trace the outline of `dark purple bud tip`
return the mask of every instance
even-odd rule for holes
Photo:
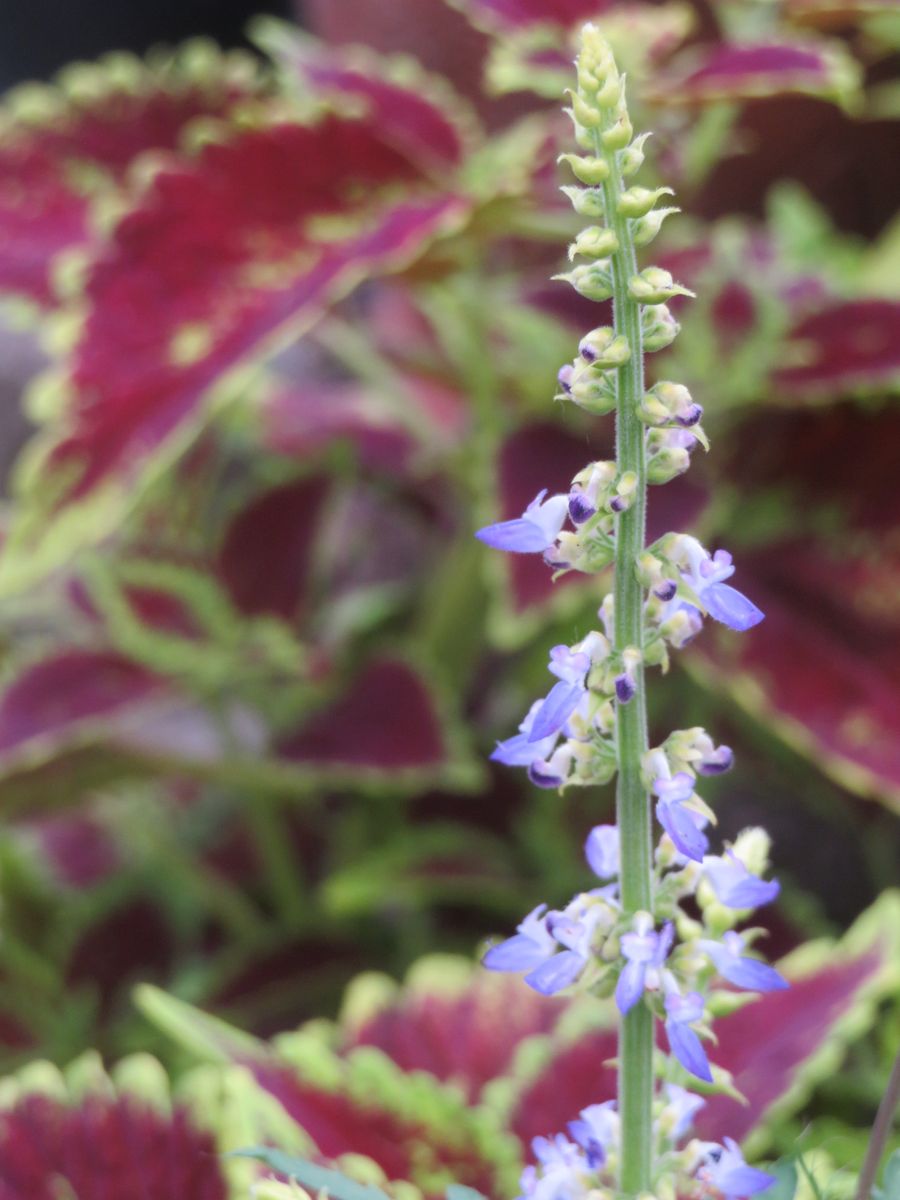
[[[559,369],[557,380],[562,390],[568,395],[572,395],[572,380],[574,373],[573,368],[571,364],[567,364]]]
[[[542,764],[539,762],[530,764],[527,772],[529,780],[538,787],[549,789],[555,789],[561,786],[563,782],[563,778],[547,769],[542,769]]]
[[[556,569],[568,569],[572,565],[568,561],[558,556],[558,553],[553,550],[547,550],[542,557],[546,566]]]
[[[593,348],[586,340],[582,340],[579,344],[579,354],[587,363],[593,363],[597,358],[597,353]]]
[[[626,704],[632,700],[635,694],[635,684],[627,675],[623,674],[616,677],[614,684],[616,696],[620,704]]]
[[[730,770],[734,763],[734,753],[728,745],[720,745],[714,753],[697,765],[697,770],[699,774],[706,776],[722,774]]]
[[[674,598],[677,592],[677,583],[674,581],[666,581],[652,592],[660,600],[666,602]]]
[[[676,418],[678,424],[684,427],[689,427],[698,423],[703,415],[703,409],[701,405],[697,404],[691,404],[685,411]]]
[[[623,497],[615,496],[611,499],[609,507],[614,513],[620,513],[624,511],[628,508],[628,503]]]
[[[568,504],[568,513],[573,524],[578,525],[582,524],[595,515],[596,509],[587,498],[584,493],[578,490],[572,490],[569,495]]]

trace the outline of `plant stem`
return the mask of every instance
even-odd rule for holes
[[[608,223],[618,239],[618,249],[612,256],[615,330],[627,338],[631,351],[629,361],[617,370],[616,454],[619,472],[633,471],[638,481],[632,505],[617,519],[614,603],[614,649],[619,654],[628,647],[643,648],[643,591],[636,574],[636,560],[644,547],[646,519],[646,475],[644,429],[636,410],[644,391],[644,371],[639,304],[630,297],[627,283],[637,272],[635,248],[629,222],[616,209],[623,185],[616,152],[603,149],[600,137],[596,135],[596,148],[609,164],[610,174],[603,186]],[[647,749],[646,699],[643,668],[636,672],[636,694],[628,704],[617,706],[617,742],[618,754],[617,817],[621,846],[620,887],[624,916],[640,910],[652,911],[651,805],[641,778],[641,760]],[[625,1195],[634,1195],[649,1188],[651,1181],[653,1015],[643,1002],[622,1019],[619,1042],[619,1108],[622,1125],[620,1188]]]

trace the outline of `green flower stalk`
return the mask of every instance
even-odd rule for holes
[[[667,380],[645,386],[645,355],[669,346],[680,330],[666,301],[691,294],[658,266],[638,267],[637,249],[650,243],[674,208],[658,206],[671,189],[634,186],[629,180],[642,164],[646,135],[634,138],[624,87],[608,44],[593,25],[584,29],[570,109],[581,154],[562,155],[581,186],[564,188],[575,209],[592,221],[568,248],[572,269],[561,277],[587,298],[613,301],[613,325],[594,328],[581,339],[575,361],[559,370],[559,397],[597,415],[616,412],[616,461],[591,463],[574,477],[568,495],[539,494],[520,517],[485,527],[476,536],[492,547],[515,553],[540,553],[557,574],[572,570],[594,573],[614,564],[616,582],[598,610],[603,628],[551,651],[549,669],[557,682],[528,710],[517,735],[499,744],[491,758],[526,769],[534,785],[558,790],[601,784],[617,775],[617,825],[593,828],[584,847],[588,865],[604,886],[579,894],[562,911],[532,910],[512,937],[490,948],[483,959],[489,969],[523,972],[528,985],[547,996],[579,985],[614,998],[621,1015],[617,1099],[591,1106],[555,1140],[535,1139],[537,1166],[527,1169],[522,1181],[524,1199],[538,1195],[654,1197],[751,1196],[769,1187],[771,1176],[745,1163],[737,1144],[681,1143],[702,1101],[679,1082],[685,1076],[728,1087],[724,1072],[714,1074],[702,1042],[710,1036],[707,1005],[716,976],[736,986],[763,992],[787,986],[778,973],[748,952],[750,938],[733,930],[737,923],[778,894],[778,882],[764,880],[769,842],[762,830],[746,831],[721,858],[710,854],[705,828],[714,815],[695,791],[696,777],[729,770],[734,756],[701,729],[675,730],[660,747],[648,747],[645,693],[645,668],[667,666],[670,649],[679,649],[700,632],[706,616],[742,632],[764,618],[753,602],[726,582],[736,571],[727,550],[709,554],[695,538],[674,532],[646,546],[647,486],[664,484],[689,468],[692,450],[709,445],[699,423],[703,412],[684,386]],[[671,1056],[655,1086],[655,1020],[663,1022]],[[701,909],[699,922],[680,907],[690,897]],[[653,811],[663,831],[654,854]]]

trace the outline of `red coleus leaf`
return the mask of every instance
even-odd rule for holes
[[[171,1200],[175,1196],[191,1200],[227,1200],[229,1191],[221,1171],[213,1138],[196,1128],[180,1107],[165,1115],[132,1100],[90,1097],[69,1105],[49,1096],[24,1095],[0,1115],[0,1200],[56,1200],[61,1195],[77,1196],[80,1200],[105,1200],[139,1194],[143,1200]]]
[[[317,475],[272,488],[257,497],[232,520],[226,532],[218,559],[219,570],[233,600],[241,612],[250,615],[270,613],[291,621],[298,617],[308,590],[310,561],[328,492],[329,480]]]
[[[229,732],[162,678],[111,650],[63,649],[24,668],[0,696],[0,777],[6,801],[20,788],[42,800],[72,798],[86,781],[104,780],[112,774],[136,772],[151,763],[157,770],[162,762],[172,767],[207,769],[223,758],[235,735],[246,748],[257,745],[259,731],[241,716]]]
[[[896,14],[896,0],[785,0],[785,17],[794,24],[822,29],[841,29],[858,24],[868,18],[882,14]]]
[[[566,1001],[548,1000],[522,985],[518,978],[497,975],[445,957],[419,961],[402,989],[382,976],[362,976],[352,987],[345,1000],[340,1045],[342,1054],[360,1045],[377,1047],[405,1071],[426,1071],[440,1080],[453,1082],[463,1088],[470,1101],[477,1101],[485,1084],[508,1071],[522,1042],[531,1036],[549,1033],[567,1006]]]
[[[574,24],[597,16],[614,6],[613,0],[451,0],[478,25],[499,33],[522,29],[530,26],[548,24],[568,28]]]
[[[860,1033],[873,1018],[879,999],[895,990],[898,982],[898,909],[896,896],[889,896],[865,913],[837,947],[830,943],[810,943],[778,964],[791,983],[791,989],[762,995],[734,1013],[713,1023],[719,1045],[710,1048],[711,1060],[730,1071],[749,1104],[743,1106],[723,1095],[710,1096],[697,1121],[697,1134],[715,1141],[729,1135],[741,1140],[756,1129],[758,1144],[764,1140],[760,1125],[776,1114],[780,1117],[800,1106],[816,1083],[838,1067],[847,1041]],[[586,1106],[615,1097],[615,1069],[601,1065],[616,1054],[615,1015],[608,1010],[606,1028],[598,1027],[598,1013],[595,1005],[584,1016],[582,1034],[567,1038],[548,1038],[542,1064],[523,1077],[510,1079],[506,1094],[510,1103],[509,1124],[527,1149],[533,1137],[558,1132]]]
[[[0,289],[46,304],[54,302],[50,271],[59,252],[85,244],[91,237],[91,205],[97,196],[123,186],[127,169],[146,151],[175,151],[187,125],[199,117],[222,117],[242,101],[262,91],[256,67],[246,54],[221,55],[210,47],[188,46],[170,60],[157,59],[147,63],[120,53],[94,65],[80,64],[62,75],[59,86],[45,88],[33,83],[10,92],[5,102],[3,145],[0,151]]]
[[[854,392],[869,391],[894,385],[900,378],[900,302],[877,299],[862,299],[833,304],[803,318],[789,331],[782,354],[782,363],[773,374],[777,390],[790,398],[809,399],[844,396]]]
[[[83,496],[112,474],[131,475],[178,432],[184,438],[204,399],[233,366],[300,333],[328,301],[351,289],[362,277],[397,269],[416,257],[427,242],[460,221],[468,205],[454,195],[408,192],[403,200],[386,198],[385,186],[421,182],[421,176],[382,136],[373,120],[327,113],[312,126],[281,120],[230,134],[225,141],[205,144],[194,161],[161,170],[94,260],[84,289],[89,312],[65,369],[63,434],[47,451],[44,467],[69,477],[64,498]],[[320,229],[325,218],[331,227],[327,239]]]
[[[434,700],[422,678],[408,665],[398,660],[383,659],[370,662],[347,686],[343,694],[332,704],[317,713],[297,732],[282,739],[277,749],[281,757],[297,762],[324,767],[393,772],[409,769],[434,769],[446,760],[446,745]]]
[[[857,86],[857,72],[853,61],[838,44],[817,42],[801,43],[781,43],[716,44],[679,56],[679,66],[670,73],[649,83],[647,90],[648,98],[660,105],[701,105],[725,101],[736,102],[789,94],[812,95],[842,99]]]
[[[362,103],[372,121],[377,124],[384,139],[426,172],[436,173],[454,169],[462,164],[477,129],[472,114],[446,81],[416,68],[410,61],[380,57],[358,45],[351,48],[337,49],[303,36],[290,26],[268,21],[260,28],[258,40],[303,86],[323,95],[349,98]]]

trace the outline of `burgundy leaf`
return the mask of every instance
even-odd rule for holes
[[[568,28],[578,22],[594,18],[613,7],[613,0],[454,0],[458,7],[467,14],[474,23],[500,33],[536,25],[547,24]]]
[[[166,1116],[133,1100],[90,1097],[70,1106],[48,1096],[28,1095],[0,1114],[0,1200],[55,1200],[64,1193],[82,1200],[105,1200],[139,1194],[142,1200],[226,1200],[229,1194],[212,1137],[198,1129],[179,1107]]]
[[[117,55],[114,62],[79,66],[70,83],[51,88],[34,85],[12,92],[7,101],[9,112],[0,161],[0,288],[49,305],[54,299],[49,272],[60,251],[85,244],[91,238],[90,203],[99,192],[122,186],[128,167],[145,151],[175,151],[187,124],[199,117],[225,117],[238,103],[261,91],[249,58],[206,51],[204,63],[188,48],[170,61],[147,65],[127,55]]]
[[[274,339],[300,333],[324,305],[365,276],[398,269],[420,253],[424,244],[461,219],[466,203],[443,192],[389,200],[382,193],[387,184],[411,184],[422,177],[386,142],[371,121],[327,114],[310,126],[283,121],[233,133],[229,140],[205,144],[195,160],[157,173],[135,208],[122,219],[89,273],[85,291],[88,314],[70,359],[66,380],[66,418],[60,440],[47,451],[46,470],[72,469],[77,476],[67,497],[83,496],[112,473],[130,474],[193,418],[213,385],[241,360],[269,349]],[[317,236],[315,220],[341,218],[341,236],[326,241]],[[349,194],[364,198],[348,204]]]
[[[343,1022],[342,1053],[359,1045],[377,1046],[405,1071],[421,1070],[462,1087],[472,1103],[477,1100],[485,1084],[508,1071],[521,1042],[530,1036],[549,1033],[566,1007],[566,1002],[544,998],[522,985],[518,978],[494,975],[478,967],[468,969],[463,980],[450,973],[439,958],[424,971],[427,961],[419,964],[406,987],[387,997],[382,992],[374,1005],[366,1003],[364,982],[348,999],[347,1015]]]
[[[789,332],[783,351],[782,365],[775,370],[774,381],[778,390],[790,398],[813,399],[844,396],[855,391],[870,391],[895,384],[900,378],[900,302],[875,299],[836,303],[800,320]]]
[[[369,663],[350,683],[341,697],[310,719],[301,730],[283,739],[279,747],[280,756],[290,760],[315,765],[386,771],[409,769],[435,768],[444,762],[446,750],[440,723],[434,702],[424,681],[411,667],[397,660],[381,659]]]
[[[653,81],[648,87],[648,94],[655,103],[663,105],[700,105],[725,101],[734,102],[790,94],[799,94],[838,98],[851,90],[855,82],[853,62],[836,43],[769,43],[747,44],[713,44],[683,56],[681,69]]]

